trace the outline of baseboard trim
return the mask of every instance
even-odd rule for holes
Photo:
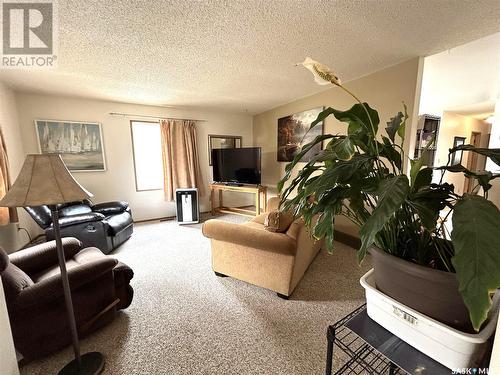
[[[139,223],[143,223],[159,221],[168,221],[175,220],[176,218],[176,216],[165,216],[167,217],[162,217],[149,219],[141,220],[133,220],[134,224]],[[210,213],[210,211],[202,211],[204,212],[200,212],[200,215]]]
[[[361,245],[361,240],[357,237],[347,233],[335,230],[334,235],[334,239],[337,241],[347,245],[356,249],[358,249]]]

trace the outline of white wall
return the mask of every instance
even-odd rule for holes
[[[443,110],[458,110],[458,107],[465,107],[482,104],[495,103],[500,94],[500,32],[425,58],[421,100],[419,114],[425,113],[440,116]]]
[[[500,99],[496,103],[495,112],[492,121],[491,135],[490,140],[489,148],[500,148]],[[488,194],[488,199],[495,203],[500,210],[500,177],[491,182],[492,186]],[[497,165],[489,159],[487,161],[486,169],[495,173],[500,173],[500,166]]]
[[[491,131],[491,125],[486,122],[469,116],[465,116],[449,112],[444,112],[441,118],[437,147],[437,155],[436,162],[437,166],[447,165],[449,149],[453,147],[454,137],[466,137],[465,144],[470,144],[472,132],[481,132],[480,147],[488,147],[488,135]],[[455,185],[455,192],[461,195],[464,191],[465,177],[462,173],[452,173],[446,172],[442,181]],[[470,153],[468,152],[464,152],[462,158],[461,164],[466,167]],[[478,155],[477,165],[480,166],[485,163],[485,157]],[[441,175],[438,170],[433,177],[439,181]]]
[[[0,123],[5,139],[9,160],[12,183],[17,176],[22,166],[25,156],[18,119],[15,99],[15,95],[10,89],[0,82]],[[10,224],[6,226],[0,226],[0,246],[9,252],[17,250],[28,243],[29,239],[24,232],[17,232],[18,224]],[[19,226],[27,228],[32,233],[36,233],[37,229],[35,225],[23,209],[18,209],[19,215]]]
[[[74,177],[94,195],[94,202],[124,200],[130,203],[135,220],[145,220],[176,215],[174,202],[165,202],[162,190],[137,192],[135,184],[130,120],[148,120],[138,117],[110,116],[110,112],[206,120],[197,124],[198,143],[201,169],[206,190],[208,184],[211,179],[211,168],[208,164],[208,134],[239,135],[243,137],[243,146],[247,147],[253,145],[252,124],[252,117],[247,115],[201,110],[176,109],[84,99],[21,93],[17,93],[16,99],[25,153],[38,153],[38,147],[34,124],[34,120],[43,119],[98,122],[102,124],[107,171],[103,172],[75,172]],[[209,211],[208,191],[205,197],[201,197],[201,211]],[[228,203],[235,204],[229,198]]]

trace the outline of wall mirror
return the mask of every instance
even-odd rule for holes
[[[212,149],[229,148],[242,148],[242,136],[224,135],[208,135],[208,143],[209,161],[209,165],[212,165]]]

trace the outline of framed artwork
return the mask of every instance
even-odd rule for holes
[[[70,171],[74,172],[93,171],[105,171],[106,167],[102,134],[101,123],[65,121],[45,120],[35,120],[35,126],[40,153],[45,154],[60,154],[65,163]]]
[[[463,153],[462,149],[458,151],[454,152],[451,157],[451,165],[457,165],[461,164]],[[458,146],[464,145],[465,143],[466,138],[464,137],[454,137],[453,148],[457,147]]]
[[[231,148],[242,148],[242,136],[226,135],[218,135],[208,134],[208,139],[209,164],[212,165],[212,149]]]
[[[278,119],[277,161],[282,162],[289,162],[293,160],[296,154],[300,152],[302,146],[312,141],[317,136],[323,134],[324,126],[324,121],[317,125],[307,134],[311,124],[325,108],[323,106],[317,108],[301,112]],[[312,148],[301,160],[307,162],[322,150],[322,142]]]

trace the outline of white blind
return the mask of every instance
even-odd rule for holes
[[[159,123],[147,122],[131,121],[132,133],[132,138],[134,150],[134,160],[136,180],[136,188],[138,191],[163,189],[163,167],[162,162],[161,139],[160,127]]]

